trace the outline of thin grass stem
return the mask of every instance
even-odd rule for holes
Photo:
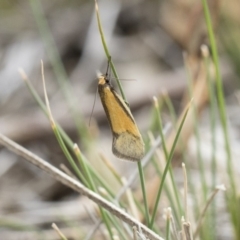
[[[176,145],[180,135],[181,130],[185,121],[189,108],[189,104],[186,109],[185,113],[181,122],[174,140],[173,145],[170,152],[169,157],[167,160],[166,166],[164,170],[162,179],[160,185],[157,195],[157,196],[154,207],[152,217],[149,228],[152,229],[155,219],[159,202],[163,187],[163,185],[165,181],[167,173],[169,169],[170,165],[174,152]]]
[[[211,138],[211,149],[212,153],[211,160],[211,164],[212,190],[216,185],[216,174],[217,170],[216,157],[216,110],[217,106],[216,101],[214,88],[214,84],[211,78],[210,74],[211,60],[209,56],[209,51],[207,46],[203,45],[201,48],[203,59],[204,57],[204,63],[206,71],[207,79],[208,90],[210,99],[210,118]],[[211,216],[211,220],[210,235],[212,239],[216,239],[216,202],[214,198],[211,207],[211,212],[209,215]]]
[[[63,152],[66,157],[77,175],[80,178],[78,179],[82,179],[87,185],[87,182],[85,178],[81,172],[80,171],[76,164],[62,139],[61,134],[60,134],[56,125],[54,119],[52,115],[48,98],[46,88],[44,74],[44,70],[43,63],[41,60],[41,68],[43,85],[45,100],[47,108],[48,116],[54,133]]]
[[[199,231],[202,224],[203,219],[206,214],[208,208],[210,204],[213,200],[215,196],[220,190],[224,191],[226,190],[224,185],[220,185],[215,188],[215,189],[211,194],[207,200],[207,201],[202,211],[198,220],[197,226],[195,231],[194,234],[194,240],[197,236]]]
[[[158,98],[154,97],[154,102],[157,118],[158,125],[159,129],[159,131],[161,138],[162,142],[162,146],[165,157],[165,159],[167,159],[169,158],[169,154],[167,148],[164,136],[162,129],[162,122],[161,120],[159,108],[157,99]],[[172,168],[169,168],[170,177],[171,179],[171,183],[173,188],[174,194],[175,199],[177,203],[178,213],[178,217],[180,217],[181,216],[183,212],[179,197],[178,191],[175,182],[173,175]]]
[[[204,168],[205,170],[203,161],[200,147],[201,145],[200,136],[198,126],[199,126],[198,117],[197,108],[196,104],[193,104],[193,119],[194,131],[196,139],[197,153],[197,161],[199,166],[200,172],[200,176],[202,189],[203,195],[203,200],[206,201],[207,195],[207,186]],[[185,53],[184,55],[184,59],[186,72],[188,77],[188,93],[190,97],[191,98],[189,99],[194,98],[193,93],[193,78],[191,75],[189,67],[187,61],[187,57]]]
[[[77,127],[78,132],[80,137],[83,135],[82,139],[86,147],[89,143],[88,138],[88,132],[84,122],[82,121],[82,117],[76,109],[76,105],[74,103],[76,102],[73,98],[72,90],[68,80],[68,77],[62,62],[58,51],[50,30],[42,8],[41,2],[38,0],[29,0],[33,13],[45,46],[51,63],[62,91],[67,102],[73,119]]]
[[[67,240],[67,239],[64,235],[60,230],[56,224],[54,223],[53,222],[52,227],[57,233],[62,240]]]
[[[188,168],[187,171],[189,178],[189,186],[191,193],[192,191],[192,196],[194,199],[193,203],[194,205],[194,210],[195,216],[198,216],[199,212],[198,202],[198,198],[196,193],[196,189],[193,183],[191,171]],[[176,131],[177,125],[177,120],[176,113],[173,106],[171,99],[170,99],[168,94],[163,95],[165,96],[164,99],[170,113],[171,117],[175,129]],[[183,140],[181,136],[180,137],[180,141],[178,142],[182,150],[182,156],[183,162],[187,162],[187,159],[186,154],[184,150],[183,144]],[[174,217],[178,220],[176,220],[180,227],[180,223],[179,219],[181,218],[177,218],[177,216]],[[172,212],[175,213],[175,211]],[[172,204],[171,206],[173,206]]]
[[[170,214],[169,209],[166,209],[166,240],[169,240],[170,238],[170,218],[171,218]]]
[[[219,61],[217,47],[213,29],[212,22],[208,5],[207,0],[202,0],[202,2],[208,33],[213,59],[215,69],[216,77],[217,97],[219,105],[219,109],[221,124],[222,125],[225,142],[225,147],[227,156],[226,159],[226,164],[229,180],[231,186],[230,190],[230,194],[226,195],[229,210],[230,210],[231,217],[235,230],[236,236],[240,235],[239,234],[240,225],[239,208],[239,202],[237,196],[235,179],[234,178],[234,174],[230,144],[227,123],[224,94],[223,92],[222,81],[219,66]]]
[[[149,216],[149,212],[147,200],[147,196],[146,192],[145,183],[144,177],[143,170],[141,163],[141,161],[139,161],[138,164],[138,168],[140,180],[142,192],[144,204],[145,212],[145,216],[147,224],[148,227],[150,223]]]
[[[101,38],[101,39],[105,53],[107,57],[108,61],[109,62],[115,78],[116,80],[120,91],[123,99],[126,101],[127,101],[120,81],[114,65],[106,43],[105,38],[103,31],[100,17],[99,10],[97,2],[97,0],[95,0],[95,7],[97,19],[98,27]]]

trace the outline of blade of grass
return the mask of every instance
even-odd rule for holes
[[[104,165],[105,163],[105,165],[113,175],[118,182],[118,183],[122,185],[122,181],[121,176],[111,163],[104,155],[105,154],[100,153],[100,158],[103,162]]]
[[[52,115],[48,99],[46,88],[44,74],[44,70],[43,63],[41,60],[41,71],[42,75],[43,87],[45,99],[46,104],[47,108],[47,114],[49,118],[52,129],[62,150],[65,156],[71,165],[78,177],[88,186],[88,183],[83,175],[76,164],[66,146],[63,141],[56,125]]]
[[[147,196],[146,192],[145,183],[144,177],[143,170],[141,163],[142,162],[138,162],[138,168],[139,174],[141,185],[143,198],[145,211],[145,217],[147,225],[148,227],[150,223],[149,216],[149,212],[147,200]]]
[[[166,166],[164,170],[162,179],[160,185],[157,195],[157,196],[154,207],[152,217],[149,228],[152,229],[155,219],[159,202],[163,187],[163,185],[165,181],[166,176],[169,169],[170,165],[174,152],[174,150],[175,148],[180,135],[180,133],[187,115],[190,105],[188,105],[186,109],[185,113],[181,122],[174,140],[173,145],[170,152],[169,156],[167,160]]]
[[[166,144],[162,129],[162,123],[160,115],[159,107],[157,98],[155,97],[154,96],[154,101],[155,109],[157,117],[158,127],[162,142],[162,146],[165,158],[166,159],[170,158],[169,157],[169,155]],[[179,219],[181,215],[182,217],[183,211],[182,206],[181,206],[178,192],[177,187],[175,183],[174,177],[173,175],[172,168],[169,168],[170,177],[171,179],[171,183],[173,188],[174,194],[175,199],[177,203],[178,216],[176,217]]]
[[[219,105],[219,109],[221,124],[222,125],[225,142],[225,147],[227,156],[226,160],[226,164],[229,180],[231,186],[230,190],[230,194],[226,195],[228,207],[230,211],[232,221],[235,229],[236,239],[239,239],[240,235],[239,231],[240,227],[239,206],[236,189],[236,183],[235,183],[233,167],[231,151],[228,131],[226,114],[225,103],[221,78],[219,66],[219,61],[217,47],[213,30],[212,22],[208,5],[207,0],[202,0],[202,2],[208,33],[213,59],[216,75],[217,97]]]
[[[188,186],[187,173],[186,168],[184,163],[182,163],[183,174],[184,178],[184,212],[185,210],[184,215],[187,222],[188,222],[189,217],[188,214],[188,196],[187,198],[188,190]]]
[[[82,179],[85,184],[89,188],[94,192],[96,192],[96,189],[94,183],[90,174],[89,173],[88,169],[84,163],[83,163],[79,148],[77,150],[75,145],[74,147],[76,155],[79,159],[80,163],[82,163],[82,166],[84,169],[86,176],[83,176],[83,175],[80,171],[63,141],[61,137],[61,135],[58,130],[52,115],[47,95],[45,83],[44,74],[43,62],[41,62],[42,76],[44,92],[46,104],[48,112],[49,119],[51,123],[52,128],[60,146],[62,149],[66,157],[79,177]],[[113,234],[110,225],[109,220],[107,217],[107,213],[100,207],[99,206],[100,213],[109,233],[110,238],[113,240]]]
[[[199,130],[199,114],[200,108],[204,97],[202,98],[203,94],[207,91],[207,77],[204,72],[205,70],[203,66],[201,61],[198,62],[199,67],[196,75],[195,73],[193,78],[191,70],[191,66],[188,60],[187,54],[185,52],[184,57],[184,61],[185,69],[188,81],[188,94],[189,98],[194,98],[197,100],[193,102],[192,120],[193,124],[193,130],[195,138],[196,143],[197,163],[200,170],[201,194],[202,195],[198,194],[198,202],[203,203],[207,200],[208,189],[205,170],[205,165],[202,158],[201,145],[201,140]],[[201,233],[200,238],[206,239],[210,239],[210,233],[212,228],[211,224],[206,224],[211,220],[208,216],[206,223],[202,229],[205,229]],[[199,205],[195,204],[195,208],[199,209]],[[189,169],[186,170],[190,173]],[[202,93],[200,97],[200,92]],[[197,215],[197,219],[198,217],[200,215]]]
[[[69,83],[68,77],[62,62],[58,51],[50,30],[46,19],[44,15],[41,3],[39,0],[29,0],[33,13],[41,35],[51,63],[59,84],[66,100],[68,104],[72,117],[77,127],[78,132],[83,142],[85,147],[87,147],[89,143],[89,137],[88,130],[84,122],[82,117],[76,109],[75,105],[76,106],[74,97],[73,92]]]
[[[117,217],[131,226],[131,227],[136,226],[142,229],[143,233],[148,237],[153,240],[164,240],[161,237],[139,222],[124,211],[112,203],[103,198],[99,195],[85,187],[84,185],[74,179],[71,178],[67,175],[46,161],[19,145],[0,133],[0,144],[5,147],[11,151],[24,158],[28,161],[49,174],[53,178],[59,181],[65,185],[82,194],[92,200],[98,205],[102,207],[107,211],[108,211],[113,215]]]
[[[123,99],[126,101],[126,98],[118,76],[110,54],[106,43],[102,27],[101,22],[97,0],[95,0],[95,8],[97,19],[98,26],[100,35],[104,50],[107,57],[108,61],[109,62],[115,78],[116,80],[120,91]]]
[[[175,110],[173,106],[173,104],[167,92],[166,92],[163,99],[167,107],[170,114],[171,118],[175,131],[176,131],[177,127],[177,115]],[[178,212],[175,205],[172,200],[172,197],[170,197],[170,193],[168,193],[169,197],[168,197],[170,200],[172,204],[171,205],[172,210],[173,208],[173,212],[175,219],[180,219],[179,214],[179,206],[178,208]],[[182,149],[182,154],[183,162],[186,162],[186,157],[185,148],[181,145],[182,142],[180,138],[179,144]],[[167,187],[165,187],[165,191],[166,193],[169,192]],[[177,221],[178,226],[180,227],[181,225],[180,221]],[[158,167],[158,172],[161,172],[160,170]],[[163,174],[161,173],[160,177]],[[181,139],[181,136],[180,137]]]
[[[108,216],[109,220],[118,232],[121,237],[120,239],[126,240],[130,239],[128,238],[127,237],[125,233],[123,230],[122,228],[121,230],[121,222],[117,220],[119,219],[114,218],[109,213]],[[115,238],[113,239],[115,240]]]
[[[204,57],[204,63],[206,71],[207,77],[208,90],[210,99],[210,118],[211,138],[211,150],[212,148],[211,167],[212,187],[213,189],[216,185],[216,174],[217,170],[216,157],[216,112],[217,106],[214,89],[214,84],[211,78],[210,74],[211,60],[209,56],[209,51],[207,46],[203,45],[201,48],[203,59]],[[210,235],[211,239],[216,239],[216,202],[214,198],[211,207],[211,213],[209,214],[211,217],[211,222]]]
[[[216,186],[216,187],[207,200],[205,205],[198,220],[197,226],[193,236],[194,238],[194,240],[197,236],[201,225],[204,217],[205,217],[206,213],[207,210],[210,204],[213,200],[215,196],[220,190],[224,191],[226,190],[224,185],[218,185],[220,186]]]
[[[90,185],[91,187],[89,188],[95,192],[97,192],[96,188],[88,167],[85,163],[87,162],[83,160],[84,158],[85,157],[81,154],[80,150],[76,144],[75,143],[74,148],[75,152],[80,164],[84,170],[84,172],[85,172]],[[110,222],[113,224],[118,231],[122,238],[122,239],[126,239],[126,238],[121,230],[116,223],[109,214],[105,212],[102,208],[99,208],[101,213],[102,218],[106,225],[110,236],[112,240],[114,235],[110,227]],[[108,222],[105,222],[106,221]]]
[[[130,237],[131,233],[131,232],[128,226],[122,222],[117,220],[116,218],[113,218],[109,213],[108,216],[109,219],[115,227],[119,233],[122,238],[120,239],[126,239],[126,234],[124,233],[127,233]],[[98,188],[98,192],[108,200],[112,202],[114,202],[114,200],[107,192],[104,188],[100,187]],[[119,206],[118,202],[115,202],[116,205]],[[98,223],[97,224],[98,226]],[[89,237],[90,239],[90,236]]]
[[[54,223],[53,222],[52,227],[57,233],[62,240],[67,240],[67,239],[64,235],[60,230],[56,224]]]
[[[165,91],[163,95],[163,100],[167,107],[169,111],[173,125],[174,125],[175,128],[177,124],[177,115],[172,102],[169,96],[168,92]]]
[[[166,210],[165,208],[166,223],[166,240],[169,240],[170,238],[170,221],[171,215],[170,217],[171,211],[170,213],[168,207]]]
[[[173,218],[171,209],[169,206],[168,210],[169,208],[170,216],[171,226],[173,235],[175,240],[180,240],[179,236],[175,223],[174,218]]]
[[[99,207],[102,219],[106,226],[110,237],[112,239],[110,240],[114,240],[114,236],[112,230],[110,226],[110,221],[108,217],[107,212],[105,212],[105,210],[100,207]]]
[[[96,192],[96,188],[93,180],[88,168],[85,163],[87,162],[83,160],[83,155],[82,155],[80,150],[77,144],[76,143],[73,145],[74,153],[75,151],[75,156],[76,156],[79,162],[80,167],[82,168],[87,181],[88,185],[90,189]]]
[[[169,190],[168,187],[164,186],[164,191],[165,191],[171,206],[172,206],[173,212],[176,217],[178,216],[178,210],[177,210],[173,199],[174,199]],[[161,178],[163,174],[164,173],[160,170],[159,165],[156,161],[155,158],[152,162],[153,165],[155,170],[156,170],[157,174],[158,174],[159,178]]]
[[[193,116],[194,132],[196,140],[197,150],[197,160],[200,171],[200,176],[202,189],[203,195],[203,201],[206,201],[207,195],[207,186],[205,174],[204,170],[205,170],[200,147],[201,145],[199,130],[198,125],[199,125],[197,111],[197,107],[195,103],[193,101]],[[184,54],[184,63],[188,81],[188,92],[190,99],[193,98],[194,98],[193,93],[193,80],[194,80],[191,74],[188,62],[187,61],[187,56],[188,55]],[[197,81],[201,80],[203,79],[197,79]]]
[[[227,54],[228,54],[229,58],[233,65],[235,71],[238,76],[237,81],[239,87],[240,82],[239,81],[240,72],[239,65],[240,59],[240,55],[239,38],[239,33],[240,35],[239,29],[239,25],[236,21],[231,21],[230,19],[223,16],[222,15],[221,21],[219,25],[221,26],[218,30],[218,32],[220,36],[221,44],[223,44],[224,49]]]
[[[233,178],[232,159],[228,132],[227,123],[225,104],[222,83],[219,66],[219,60],[218,56],[217,47],[213,30],[211,17],[210,14],[208,4],[206,0],[202,0],[203,7],[204,11],[205,19],[207,26],[207,27],[210,43],[213,59],[215,69],[216,73],[217,95],[219,104],[219,109],[221,122],[223,129],[225,141],[225,145],[227,154],[227,169],[229,174],[228,174],[232,189],[232,192],[233,196],[236,196],[236,189],[235,182]]]
[[[199,208],[198,197],[196,193],[196,188],[194,185],[193,177],[191,172],[188,168],[187,171],[189,178],[189,187],[192,194],[193,199],[193,205],[195,216],[196,218],[199,214]],[[170,99],[168,94],[165,94],[164,97],[165,102],[170,113],[171,117],[174,127],[175,131],[177,128],[177,115],[174,109],[171,99]],[[182,150],[182,156],[183,162],[187,162],[186,151],[185,153],[184,148],[182,142],[183,140],[181,136],[180,137],[179,143]],[[181,226],[181,224],[180,220],[175,213],[176,211],[177,210],[173,208],[173,214],[175,214],[175,216],[174,216],[179,227]],[[172,204],[171,206],[173,206]]]

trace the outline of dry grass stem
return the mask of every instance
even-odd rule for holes
[[[135,226],[131,229],[133,229],[133,240],[137,240],[137,227]]]
[[[126,194],[128,201],[131,211],[132,214],[139,222],[140,218],[139,213],[136,205],[133,198],[132,192],[130,188],[129,187],[126,191]],[[126,179],[124,178],[122,178],[122,182],[124,186],[126,183]]]
[[[202,46],[201,44],[201,53],[204,58],[208,58],[209,56],[209,49],[207,45],[203,44]]]
[[[183,228],[185,239],[186,240],[193,240],[191,232],[191,227],[190,223],[185,221],[184,223],[183,221]]]
[[[36,166],[48,173],[50,176],[76,191],[87,197],[93,201],[98,205],[104,208],[118,218],[127,223],[131,226],[135,226],[140,227],[145,235],[151,239],[155,240],[163,240],[163,239],[144,225],[125,212],[121,209],[117,207],[113,204],[87,188],[79,182],[73,179],[64,173],[47,162],[26,149],[17,144],[1,134],[0,135],[0,143],[7,148],[18,155],[21,156]]]
[[[200,215],[197,225],[196,230],[195,230],[193,235],[194,239],[195,239],[199,232],[200,228],[202,224],[203,219],[210,204],[213,200],[215,196],[220,190],[225,191],[226,189],[224,185],[218,185],[211,194],[207,200],[207,201]]]
[[[117,180],[121,180],[119,179],[121,178],[119,174],[109,160],[105,157],[103,153],[100,153],[100,157],[103,162],[113,175],[114,175]]]
[[[55,127],[55,123],[51,112],[49,101],[48,99],[46,87],[44,73],[44,67],[42,59],[41,62],[41,70],[43,85],[44,94],[45,98],[45,102],[47,107],[49,119],[52,127],[53,128]]]
[[[60,168],[68,175],[72,178],[76,180],[78,179],[75,177],[75,176],[67,166],[63,164],[60,164]]]
[[[25,72],[22,68],[19,68],[18,71],[22,79],[22,80],[27,81],[28,81],[28,78]]]
[[[179,240],[179,238],[176,226],[174,219],[172,215],[172,211],[170,207],[169,206],[168,210],[170,213],[170,220],[172,228],[173,235],[176,240]]]
[[[185,213],[185,218],[187,223],[188,221],[188,200],[187,202],[188,196],[187,198],[188,190],[187,175],[186,168],[184,163],[182,163],[182,166],[184,178],[184,197]]]
[[[98,229],[100,226],[102,222],[103,221],[98,221],[95,225],[91,230],[91,232],[90,230],[84,240],[88,240],[92,239],[92,237]]]
[[[60,230],[54,222],[52,225],[52,228],[57,232],[61,239],[66,240],[67,240],[67,239]]]
[[[101,195],[107,198],[111,197],[110,196],[106,190],[106,189],[102,187],[98,187],[98,190]]]
[[[98,220],[94,214],[89,210],[88,206],[84,206],[84,207],[90,218],[93,222],[93,223],[97,223],[97,219]]]

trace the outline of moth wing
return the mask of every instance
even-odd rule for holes
[[[138,161],[142,159],[144,155],[145,148],[144,147],[144,143],[141,137],[135,136],[132,134],[126,131],[127,132],[122,132],[121,134],[113,136],[113,139],[112,150],[115,155],[120,158],[127,159],[133,161]]]

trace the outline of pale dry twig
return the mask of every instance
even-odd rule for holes
[[[121,209],[117,207],[113,204],[87,188],[79,182],[73,179],[64,173],[47,162],[21,146],[9,139],[4,135],[0,134],[0,144],[4,146],[13,152],[20,156],[21,156],[36,166],[48,173],[52,177],[59,181],[65,185],[71,188],[85,196],[86,196],[100,206],[104,208],[111,213],[123,221],[127,223],[133,227],[134,226],[140,228],[145,235],[151,239],[156,240],[164,240],[151,230],[128,214]]]

